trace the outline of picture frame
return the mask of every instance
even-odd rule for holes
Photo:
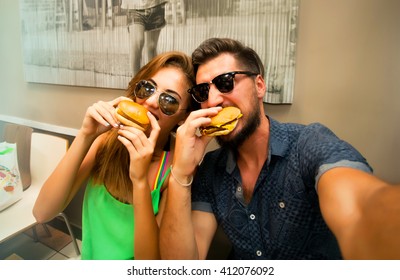
[[[134,59],[139,60],[142,67],[151,57],[151,52],[145,50],[152,44],[147,42],[150,32],[145,32],[143,51],[133,51],[132,42],[141,36],[132,25],[131,5],[125,3],[136,1],[114,0],[20,0],[21,29],[23,50],[24,75],[27,82],[103,88],[125,89],[135,72]],[[158,2],[164,9],[165,25],[159,28],[158,37],[155,53],[171,50],[183,51],[189,55],[204,40],[213,37],[227,37],[239,40],[257,51],[264,63],[267,88],[264,102],[274,104],[292,104],[293,98],[296,58],[297,24],[299,0],[171,0]]]

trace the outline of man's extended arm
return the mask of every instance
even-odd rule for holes
[[[400,259],[400,186],[396,185],[390,185],[376,177],[365,172],[350,168],[343,168],[339,167],[326,172],[321,178],[318,184],[318,191],[320,199],[321,210],[328,225],[334,233],[337,238],[344,258],[349,259]]]

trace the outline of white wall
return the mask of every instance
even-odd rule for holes
[[[360,150],[373,166],[377,175],[392,182],[400,182],[400,127],[398,123],[400,116],[400,54],[400,0],[300,0],[299,28],[294,102],[292,105],[266,105],[267,112],[277,120],[303,123],[318,122],[324,123],[341,137],[348,141]],[[0,115],[22,118],[54,125],[78,129],[87,107],[98,100],[108,100],[124,94],[123,90],[102,89],[26,83],[23,76],[22,55],[20,32],[19,1],[13,0],[0,0]]]

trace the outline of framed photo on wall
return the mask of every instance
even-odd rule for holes
[[[213,37],[228,37],[240,40],[257,51],[264,63],[266,75],[267,91],[263,102],[277,104],[291,104],[293,99],[297,34],[298,0],[128,0],[19,0],[20,8],[24,71],[26,82],[107,88],[125,89],[133,75],[155,54],[170,50],[178,50],[190,54],[205,39]],[[135,9],[144,10],[150,8],[155,16],[148,24],[138,23],[135,17]]]

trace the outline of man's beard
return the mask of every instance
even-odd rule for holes
[[[255,131],[259,126],[261,122],[261,117],[260,115],[261,113],[258,105],[257,102],[255,108],[248,117],[248,121],[244,125],[240,131],[236,132],[235,136],[231,138],[226,140],[221,137],[216,137],[216,140],[218,144],[222,147],[224,147],[234,151],[240,147]]]

